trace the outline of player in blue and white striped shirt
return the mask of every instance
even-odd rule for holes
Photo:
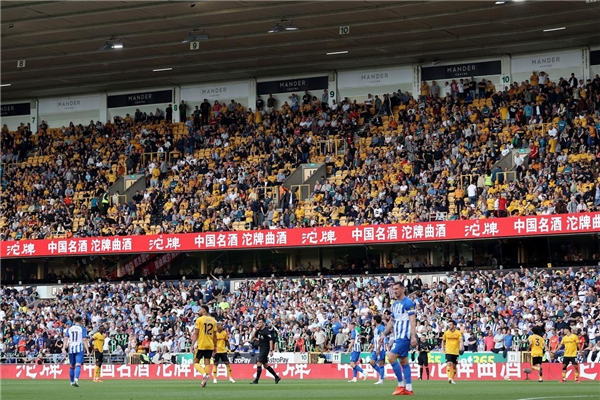
[[[376,385],[384,383],[385,373],[385,366],[386,352],[387,338],[383,337],[383,345],[380,344],[380,340],[383,336],[385,330],[385,326],[382,322],[382,319],[380,315],[375,315],[373,318],[373,328],[374,334],[371,346],[371,365],[379,375],[379,380],[375,383]]]
[[[356,323],[352,321],[349,326],[350,330],[350,341],[348,349],[346,354],[350,353],[351,360],[350,365],[353,370],[353,379],[348,382],[357,382],[357,372],[363,373],[363,380],[367,380],[367,374],[365,374],[363,370],[358,363],[360,359],[361,351],[361,334],[359,328],[356,327]]]
[[[71,386],[75,387],[79,387],[78,382],[81,370],[81,367],[84,362],[84,356],[89,350],[89,346],[86,329],[82,325],[82,317],[77,315],[74,319],[74,323],[66,332],[67,335],[64,344],[63,351],[68,353],[70,364],[70,371],[69,371]]]
[[[393,288],[394,296],[396,299],[392,306],[392,316],[382,336],[388,336],[393,330],[394,334],[394,341],[391,349],[388,355],[388,359],[393,369],[398,381],[398,387],[393,395],[413,395],[411,373],[408,357],[409,349],[417,345],[416,328],[415,303],[405,295],[405,288],[402,282],[395,282]],[[403,374],[406,384],[404,388]],[[400,363],[397,362],[400,357]]]

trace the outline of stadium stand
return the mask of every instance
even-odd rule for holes
[[[371,316],[389,313],[391,285],[394,281],[403,281],[417,305],[418,334],[425,336],[434,349],[439,349],[442,334],[449,318],[456,320],[463,333],[466,351],[485,351],[494,346],[492,338],[506,329],[505,350],[526,350],[526,339],[535,324],[544,323],[550,345],[552,336],[560,337],[563,326],[572,325],[585,340],[584,360],[598,361],[598,328],[600,284],[599,269],[586,267],[579,269],[555,269],[463,272],[441,276],[440,280],[428,285],[417,275],[409,276],[304,276],[296,278],[260,278],[243,282],[233,293],[220,277],[205,281],[77,284],[63,287],[54,300],[40,300],[34,288],[18,290],[4,286],[0,291],[4,300],[0,308],[0,320],[4,328],[0,334],[0,356],[5,363],[63,362],[60,346],[64,330],[69,327],[76,313],[81,313],[89,330],[94,332],[100,324],[106,325],[108,336],[105,352],[114,363],[122,363],[128,355],[142,353],[146,349],[155,363],[170,362],[170,354],[190,352],[190,334],[195,316],[201,304],[209,304],[217,319],[224,322],[231,337],[230,347],[233,351],[252,352],[252,347],[248,340],[253,321],[262,314],[277,329],[279,350],[292,352],[345,350],[349,320],[359,321],[364,333],[363,349],[367,351],[372,334]]]
[[[213,109],[207,125],[201,126],[193,114],[186,122],[172,124],[142,112],[109,122],[50,129],[44,122],[35,134],[23,123],[15,132],[2,126],[2,190],[11,194],[2,199],[0,223],[2,240],[8,240],[258,229],[410,222],[595,211],[600,204],[600,181],[597,177],[600,123],[600,77],[586,83],[562,79],[541,83],[534,76],[530,81],[516,82],[498,92],[490,82],[479,86],[474,79],[446,82],[443,92],[436,82],[424,82],[418,99],[401,92],[366,98],[363,105],[349,99],[328,106],[317,100],[291,108],[287,102],[274,111],[245,109],[234,102]],[[307,200],[292,194],[292,202],[282,183],[299,164],[309,162],[326,162],[332,174],[322,177]],[[147,176],[147,190],[127,199],[103,195],[121,175],[141,172]]]

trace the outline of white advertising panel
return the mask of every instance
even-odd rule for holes
[[[582,63],[582,55],[581,50],[569,50],[565,51],[550,51],[538,54],[512,57],[511,64],[511,70],[513,74],[527,72],[525,73],[530,73],[533,71],[544,71],[568,68],[577,67],[581,67]],[[578,71],[577,69],[572,72]]]
[[[100,96],[96,95],[97,96],[72,96],[59,98],[43,99],[39,100],[39,115],[54,115],[59,114],[74,113],[91,110],[99,110],[100,106]]]
[[[222,101],[227,100],[248,98],[249,94],[249,83],[239,83],[207,84],[190,87],[181,87],[181,99],[187,102],[201,102],[205,99]]]
[[[409,67],[410,68],[384,69],[369,69],[361,71],[339,72],[337,77],[338,81],[338,89],[353,88],[382,87],[387,86],[393,86],[402,83],[407,83],[412,82],[413,69]]]

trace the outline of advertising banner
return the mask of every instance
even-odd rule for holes
[[[39,100],[39,115],[49,115],[71,113],[92,110],[99,110],[100,106],[100,96],[85,96],[78,97],[75,96],[71,97],[48,99],[43,99]]]
[[[422,73],[421,80],[427,80],[444,79],[465,78],[494,75],[501,75],[501,60],[496,61],[478,62],[457,64],[441,66],[426,67],[422,68]]]
[[[590,51],[590,65],[600,65],[600,50]]]
[[[279,353],[275,352],[272,357],[269,357],[269,364],[291,364],[302,363],[306,364],[308,361],[308,355],[305,353],[295,353],[285,352]],[[258,354],[253,353],[236,352],[232,353],[228,353],[228,358],[231,364],[255,364],[258,358]],[[193,364],[193,354],[189,353],[176,354],[177,363],[182,364]]]
[[[158,257],[147,265],[142,269],[142,276],[146,277],[154,273],[167,264],[175,259],[181,253],[168,253]]]
[[[400,83],[412,82],[413,74],[412,68],[403,68],[399,69],[392,69],[370,70],[355,72],[338,72],[338,89],[353,88],[371,87],[388,86]]]
[[[486,239],[545,235],[578,234],[600,232],[600,212],[585,213],[469,220],[443,221],[382,225],[348,226],[240,231],[108,237],[37,240],[5,241],[0,242],[0,257],[10,258],[60,256],[77,255],[142,253],[153,252],[176,252],[206,250],[277,248],[308,246],[425,242],[473,239]]]
[[[107,108],[115,108],[155,104],[168,103],[172,103],[173,99],[173,91],[169,88],[168,90],[152,91],[118,95],[109,95],[107,98]]]
[[[582,57],[581,50],[570,50],[566,51],[551,51],[541,54],[521,56],[515,56],[511,58],[511,73],[520,73],[524,72],[529,73],[533,71],[537,71],[575,67],[580,67],[582,64]],[[558,79],[558,77],[554,77],[554,79]]]
[[[169,380],[192,379],[201,380],[201,376],[190,364],[171,364],[167,365],[102,365],[101,376],[102,380],[117,379]],[[311,379],[346,380],[352,378],[352,369],[349,364],[270,364],[283,379],[295,379],[306,380]],[[460,364],[456,376],[457,380],[502,380],[506,378],[513,380],[524,380],[526,376],[523,371],[524,368],[530,368],[530,364],[483,363],[481,364]],[[0,374],[3,379],[56,379],[69,380],[69,366],[56,364],[37,365],[33,364],[18,365],[14,364],[0,365]],[[237,380],[252,380],[256,373],[256,364],[252,365],[232,365],[232,377]],[[599,379],[600,371],[600,364],[580,363],[580,381],[591,381]],[[548,381],[561,379],[562,363],[543,364],[544,379]],[[430,364],[430,380],[447,380],[445,364]],[[92,384],[95,365],[86,363],[82,368],[80,380],[81,384]],[[361,366],[370,379],[378,379],[378,374],[369,364]],[[225,365],[219,365],[217,369],[217,379],[227,379],[227,371]],[[396,378],[389,363],[385,368],[386,379],[393,382]],[[418,376],[419,365],[411,364],[412,377]],[[272,380],[273,376],[267,371],[263,371],[262,380]],[[573,370],[569,367],[566,378],[573,381]]]
[[[121,278],[127,275],[133,275],[136,269],[156,256],[155,254],[147,253],[142,253],[132,259],[126,263],[117,267],[114,271],[109,274],[109,277],[113,279],[116,278]]]
[[[474,364],[485,363],[500,363],[506,361],[501,354],[496,354],[492,352],[465,352],[463,355],[459,356],[459,363],[470,363]],[[430,364],[442,363],[445,362],[445,357],[444,353],[438,352],[429,352],[428,359]],[[341,353],[340,362],[343,363],[350,363],[350,355],[346,355],[345,353]],[[371,352],[364,352],[360,354],[363,361],[370,360]]]
[[[247,98],[249,95],[249,83],[233,83],[229,84],[225,83],[226,84],[209,84],[191,87],[181,87],[181,99],[187,102],[201,102],[205,99],[227,101],[234,99]]]
[[[319,90],[328,89],[328,76],[323,76],[319,77],[303,78],[273,81],[261,82],[257,83],[257,94],[261,95],[275,93],[282,93],[301,92],[313,90]]]
[[[4,117],[15,116],[30,115],[31,111],[31,105],[28,101],[27,103],[7,104],[3,104],[0,106],[1,112],[1,116]]]

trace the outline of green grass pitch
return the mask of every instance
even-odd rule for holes
[[[34,399],[53,400],[73,400],[77,399],[104,400],[198,399],[203,398],[212,400],[233,399],[237,400],[250,399],[286,400],[335,399],[384,399],[401,398],[407,396],[392,396],[395,386],[394,381],[387,381],[382,385],[375,385],[373,380],[350,383],[343,381],[304,381],[283,379],[278,386],[271,380],[264,380],[258,385],[249,385],[249,381],[237,381],[234,385],[223,379],[214,385],[210,380],[206,388],[200,388],[200,380],[153,380],[144,381],[140,380],[106,380],[102,383],[93,383],[87,380],[81,381],[79,389],[70,387],[68,381],[58,380],[0,380],[0,394],[2,400],[30,400]],[[589,381],[576,384],[572,381],[564,384],[554,381],[539,383],[535,381],[458,381],[456,385],[450,385],[444,381],[414,381],[415,396],[423,399],[466,400],[472,399],[495,400],[596,399],[600,399],[600,381]]]

